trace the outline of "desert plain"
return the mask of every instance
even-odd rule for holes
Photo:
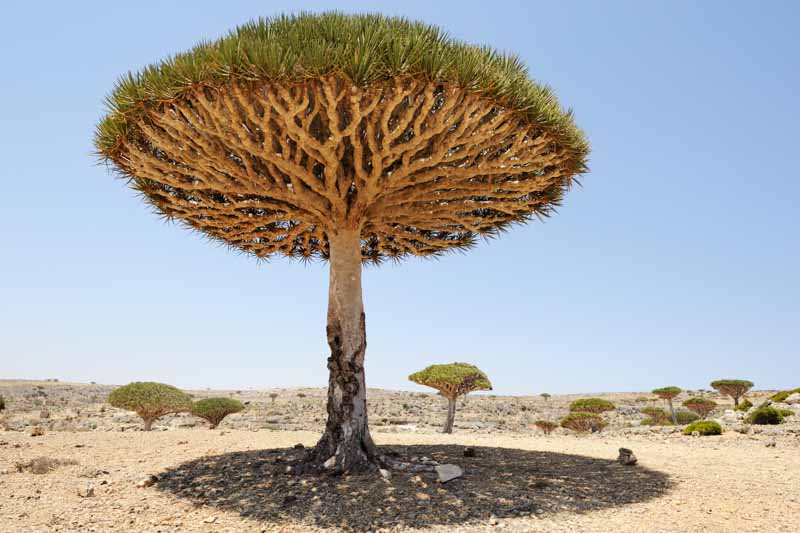
[[[395,472],[387,479],[375,473],[354,475],[298,475],[289,470],[319,437],[325,420],[324,389],[206,390],[188,391],[196,397],[229,396],[246,403],[246,409],[225,419],[217,429],[188,414],[164,416],[146,433],[137,415],[111,407],[104,401],[114,386],[43,381],[0,380],[0,393],[6,400],[6,410],[0,414],[0,531],[265,531],[296,532],[319,531],[538,531],[657,532],[698,531],[721,532],[800,531],[800,405],[783,405],[799,414],[776,426],[745,425],[731,401],[712,391],[686,391],[676,401],[700,394],[721,404],[709,417],[726,427],[722,436],[684,436],[678,426],[643,426],[641,408],[664,404],[646,392],[540,396],[471,395],[459,403],[454,434],[441,434],[446,400],[433,394],[369,389],[368,402],[371,430],[375,441],[389,453],[423,462],[459,465],[464,475],[442,484],[434,472]],[[547,436],[534,426],[536,419],[558,420],[575,398],[592,396],[612,400],[617,409],[603,415],[609,424],[602,432],[579,434],[560,428]],[[639,463],[625,466],[616,461],[620,447],[632,449]],[[756,405],[775,391],[754,391],[747,396]]]

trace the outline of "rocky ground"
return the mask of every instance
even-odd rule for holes
[[[547,438],[532,426],[537,419],[558,420],[577,396],[529,397],[472,396],[460,405],[453,436],[436,432],[444,418],[445,400],[432,394],[369,390],[370,421],[376,442],[403,457],[461,466],[464,476],[442,484],[435,473],[394,472],[389,480],[373,475],[323,477],[288,474],[285,468],[304,452],[294,445],[312,446],[324,421],[324,391],[320,389],[249,391],[189,391],[197,397],[232,396],[248,403],[246,410],[225,420],[217,430],[208,430],[206,423],[186,414],[163,418],[150,433],[140,431],[141,422],[133,415],[103,404],[111,386],[0,380],[7,407],[0,420],[0,531],[256,531],[371,530],[480,531],[800,531],[800,492],[800,405],[784,406],[799,412],[780,426],[745,426],[724,399],[706,391],[701,394],[725,405],[712,415],[729,429],[720,437],[686,437],[673,427],[641,427],[641,407],[660,404],[642,393],[592,395],[614,400],[618,410],[605,415],[610,425],[601,433],[577,436],[561,428]],[[615,463],[619,447],[631,448],[640,461],[635,467]],[[770,392],[750,394],[756,404]],[[474,447],[475,457],[464,456],[464,447]]]

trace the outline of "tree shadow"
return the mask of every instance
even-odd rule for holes
[[[393,472],[391,480],[384,480],[376,473],[352,475],[299,475],[287,473],[288,467],[300,461],[304,450],[278,449],[238,452],[201,458],[181,464],[162,473],[156,488],[201,505],[238,513],[243,517],[271,526],[292,524],[366,531],[387,527],[421,527],[435,525],[465,525],[482,523],[492,515],[501,518],[535,515],[539,517],[560,512],[585,512],[646,501],[664,494],[673,485],[666,474],[639,466],[622,466],[610,460],[549,452],[490,447],[475,447],[475,457],[465,457],[461,445],[415,445],[411,446],[381,446],[383,453],[396,453],[403,457],[429,458],[440,463],[452,463],[462,467],[464,476],[444,484],[439,483],[435,473]]]

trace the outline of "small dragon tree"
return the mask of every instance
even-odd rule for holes
[[[686,400],[681,404],[691,411],[692,411],[704,419],[717,407],[717,403],[712,400],[700,397],[694,397]]]
[[[153,422],[160,417],[169,414],[184,412],[190,412],[192,408],[192,401],[191,396],[172,386],[154,382],[134,382],[111,391],[107,401],[114,407],[136,412],[144,420],[144,431],[150,431]]]
[[[740,398],[753,387],[754,383],[750,381],[737,379],[722,379],[711,382],[710,386],[722,394],[729,396],[734,400],[734,406],[738,406]]]
[[[611,402],[600,398],[586,398],[584,399],[579,399],[572,402],[569,407],[570,412],[582,412],[598,414],[616,409],[615,405]]]
[[[379,15],[303,14],[251,21],[223,37],[122,78],[108,99],[108,112],[97,128],[95,144],[102,159],[110,163],[159,213],[232,248],[264,259],[281,256],[303,260],[322,259],[331,264],[326,336],[330,347],[327,421],[324,434],[308,458],[311,465],[326,465],[334,455],[336,469],[347,470],[383,464],[368,430],[364,370],[366,340],[361,278],[362,265],[469,249],[481,237],[495,236],[515,224],[551,214],[577,176],[587,171],[588,141],[548,88],[532,82],[519,58],[457,41],[434,26]]]
[[[655,389],[651,392],[659,398],[666,401],[669,407],[671,414],[673,424],[677,425],[678,423],[672,400],[682,392],[681,388],[673,386],[666,387]]]
[[[546,403],[551,397],[552,396],[548,393],[541,393],[540,395],[544,400]]]
[[[195,402],[192,406],[191,413],[205,420],[210,424],[209,429],[215,429],[222,421],[226,416],[243,411],[245,407],[240,401],[230,398],[209,398]]]
[[[448,409],[446,421],[442,433],[452,433],[456,408],[456,401],[459,396],[463,396],[471,392],[481,390],[492,390],[492,386],[486,375],[474,365],[463,363],[453,363],[449,364],[432,365],[419,372],[410,375],[409,380],[415,383],[431,387],[438,390],[440,394],[448,400]]]

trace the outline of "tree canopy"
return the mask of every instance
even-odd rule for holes
[[[448,398],[454,398],[478,390],[492,390],[492,386],[486,375],[475,366],[467,363],[453,363],[449,364],[439,364],[429,366],[423,370],[410,375],[408,379],[413,382],[434,388],[440,391],[442,395]]]
[[[678,387],[674,386],[669,386],[667,387],[660,388],[652,390],[652,393],[662,399],[669,400],[673,399],[681,393],[682,389]]]
[[[166,414],[181,412],[189,412],[192,407],[192,400],[190,395],[170,385],[154,382],[133,382],[127,385],[118,388],[112,391],[108,398],[108,402],[115,407],[135,412],[144,418],[157,418]]]
[[[245,407],[240,401],[230,398],[207,398],[193,403],[191,413],[209,422],[211,429],[216,428],[219,424],[227,415],[237,413],[243,411]]]
[[[599,414],[608,411],[613,411],[616,407],[612,402],[599,398],[585,398],[572,401],[568,409],[572,412],[581,412]]]
[[[550,214],[576,176],[586,171],[589,143],[548,87],[533,82],[518,57],[460,42],[433,26],[383,15],[303,14],[253,20],[215,42],[208,42],[120,79],[108,99],[108,112],[97,128],[95,143],[100,156],[114,166],[160,213],[233,248],[264,258],[277,254],[305,260],[329,258],[328,233],[337,227],[360,227],[363,261],[379,262],[411,255],[430,256],[474,245],[478,236],[492,236],[514,224]]]

